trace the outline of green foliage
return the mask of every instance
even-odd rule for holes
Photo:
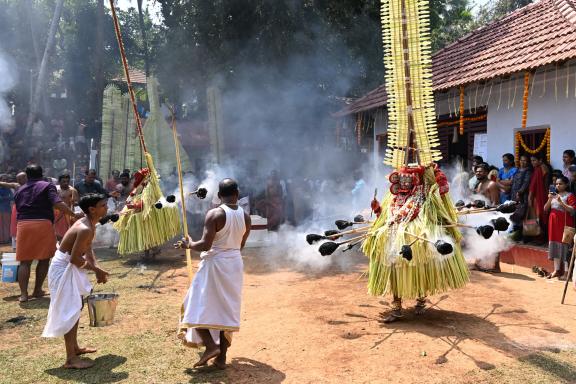
[[[476,27],[480,27],[496,20],[500,19],[506,15],[516,10],[532,3],[532,0],[492,0],[479,8],[475,22]]]

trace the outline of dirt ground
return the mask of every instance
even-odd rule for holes
[[[332,257],[350,257],[346,271],[334,266],[318,273],[308,269],[294,270],[289,264],[271,267],[267,257],[273,252],[283,252],[270,248],[245,251],[245,278],[241,331],[235,335],[229,354],[231,363],[226,372],[190,369],[198,357],[197,351],[181,346],[175,336],[181,301],[187,288],[185,261],[180,251],[165,250],[154,263],[141,264],[137,256],[118,258],[112,250],[97,250],[103,266],[113,273],[106,290],[113,289],[121,295],[115,325],[99,328],[89,328],[87,311],[81,317],[80,341],[101,348],[94,357],[97,366],[85,371],[69,371],[59,368],[64,358],[63,341],[39,338],[45,322],[49,299],[41,299],[18,305],[16,284],[0,283],[0,383],[51,383],[70,382],[93,383],[485,383],[576,383],[576,291],[570,288],[565,305],[560,305],[563,283],[539,278],[526,269],[503,265],[504,272],[499,274],[472,273],[472,282],[464,289],[429,298],[430,306],[425,315],[416,318],[410,308],[402,322],[386,325],[379,322],[379,313],[388,310],[388,298],[369,297],[366,292],[366,259],[360,254],[336,254]]]

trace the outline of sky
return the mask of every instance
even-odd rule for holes
[[[162,20],[160,13],[160,9],[161,7],[159,3],[153,0],[143,0],[143,4],[144,8],[148,7],[151,15],[152,21],[156,24],[160,24]],[[137,0],[116,0],[116,3],[119,8],[123,10],[126,10],[131,7],[137,8]],[[491,0],[470,0],[473,8],[472,10],[475,15],[479,8],[479,7],[489,2]],[[105,3],[108,4],[107,0]]]
[[[153,22],[156,24],[160,24],[162,19],[160,12],[161,7],[159,3],[153,0],[143,0],[143,7],[144,9],[148,8]],[[137,0],[116,0],[116,6],[122,10],[126,10],[132,7],[137,9]],[[105,5],[109,8],[109,1],[105,1]]]

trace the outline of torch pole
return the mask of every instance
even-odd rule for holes
[[[189,235],[188,230],[186,211],[185,195],[183,185],[183,179],[182,172],[181,159],[179,150],[180,148],[176,126],[174,111],[172,107],[169,107],[171,115],[171,124],[175,148],[177,167],[179,185],[181,201],[182,210],[183,226],[183,237],[187,240]],[[193,276],[192,265],[191,249],[185,249],[186,255],[186,259],[189,282],[190,284]]]
[[[564,304],[565,299],[569,283],[569,279],[570,273],[573,269],[575,260],[576,252],[576,246],[574,246],[573,249],[567,273],[564,289],[562,297],[561,304]],[[572,279],[574,280],[572,281],[576,281],[576,276],[573,275]],[[576,235],[575,238],[576,240]]]

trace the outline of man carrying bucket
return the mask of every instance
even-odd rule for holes
[[[79,205],[86,216],[74,223],[64,236],[50,266],[48,274],[48,282],[51,298],[46,325],[43,332],[42,337],[59,337],[64,336],[66,351],[66,362],[63,367],[80,369],[92,367],[94,363],[89,360],[83,360],[78,357],[83,354],[96,352],[95,349],[79,347],[77,340],[77,327],[83,303],[82,295],[88,295],[91,291],[92,287],[85,271],[90,270],[95,272],[98,283],[107,283],[108,273],[97,265],[92,246],[96,223],[107,214],[107,198],[100,194],[87,194],[80,199]]]
[[[251,221],[249,214],[244,212],[238,205],[239,190],[236,180],[225,179],[220,182],[218,195],[222,203],[219,207],[210,210],[206,215],[202,239],[193,242],[189,237],[176,245],[180,248],[186,248],[201,252],[199,268],[184,300],[182,316],[179,329],[179,336],[187,346],[196,347],[203,345],[207,348],[202,357],[194,366],[196,367],[206,365],[210,359],[215,359],[214,366],[224,370],[226,363],[226,352],[231,342],[231,332],[239,331],[240,319],[241,295],[243,280],[243,263],[240,251],[244,246],[250,232]]]

